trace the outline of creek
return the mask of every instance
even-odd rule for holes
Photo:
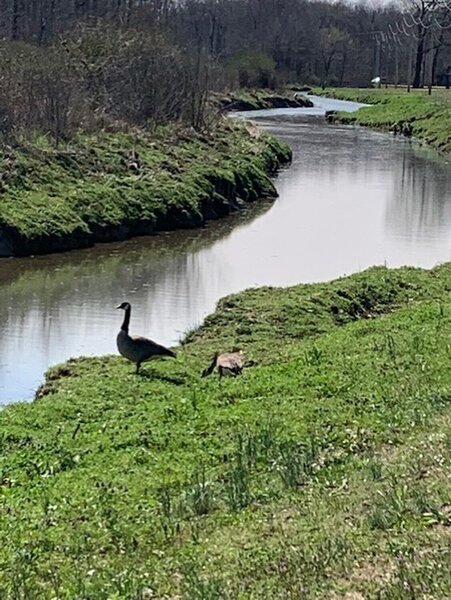
[[[234,215],[209,224],[203,229],[164,233],[113,244],[100,244],[87,250],[21,259],[0,259],[0,404],[31,399],[47,368],[70,357],[116,353],[115,338],[123,315],[114,307],[126,299],[133,304],[131,331],[167,345],[176,344],[186,331],[200,324],[222,296],[254,286],[285,286],[305,282],[325,281],[376,265],[430,267],[451,259],[451,169],[446,159],[410,140],[362,128],[326,125],[323,117],[325,110],[337,109],[355,110],[359,105],[314,97],[314,109],[281,109],[251,112],[243,115],[291,145],[294,153],[293,164],[277,176],[276,185],[280,195],[275,202],[261,201]]]

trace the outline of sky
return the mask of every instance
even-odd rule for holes
[[[370,6],[376,8],[386,6],[391,4],[400,5],[403,3],[403,0],[344,0],[351,4],[361,4]],[[340,0],[334,0],[332,1],[340,2]]]

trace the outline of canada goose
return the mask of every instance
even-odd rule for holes
[[[225,375],[237,376],[237,375],[241,374],[243,367],[243,354],[241,350],[237,352],[219,354],[216,352],[209,367],[203,371],[201,376],[205,377],[211,374],[216,367],[220,378]]]
[[[166,356],[175,358],[175,353],[147,338],[139,336],[129,336],[129,327],[131,311],[131,306],[129,302],[124,302],[115,308],[122,309],[126,312],[124,318],[120,331],[117,336],[117,347],[121,355],[136,364],[136,373],[138,373],[142,363],[158,357]]]

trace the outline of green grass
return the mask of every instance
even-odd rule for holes
[[[0,597],[9,600],[88,598],[94,600],[160,598],[205,599],[312,598],[448,598],[451,594],[450,512],[451,420],[451,263],[432,270],[378,268],[327,284],[251,290],[223,299],[215,313],[179,347],[177,360],[145,366],[142,377],[133,375],[133,366],[120,357],[82,358],[51,370],[39,401],[6,407],[0,414]],[[249,365],[239,379],[200,379],[199,374],[215,350],[224,350],[241,346]]]
[[[352,100],[370,104],[371,106],[362,108],[354,114],[338,112],[338,119],[342,122],[374,127],[388,130],[398,123],[409,123],[412,128],[412,135],[441,152],[447,154],[451,152],[451,90],[435,90],[430,97],[424,90],[413,91],[409,94],[405,91],[394,89],[379,89],[373,90],[365,89],[337,88],[325,90],[322,94],[334,98]]]
[[[291,157],[288,147],[239,123],[232,123],[220,120],[208,133],[166,127],[153,132],[138,131],[127,133],[82,134],[56,149],[50,146],[45,138],[38,138],[13,148],[3,147],[0,156],[0,169],[4,177],[0,193],[0,228],[13,254],[28,254],[81,246],[100,240],[126,237],[134,233],[149,233],[156,229],[200,226],[209,213],[223,214],[229,212],[233,203],[252,201],[264,196],[276,196],[276,191],[268,176]]]

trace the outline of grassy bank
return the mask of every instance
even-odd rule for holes
[[[227,214],[244,203],[266,196],[277,196],[269,176],[282,164],[290,160],[290,149],[272,138],[237,123],[223,121],[208,132],[199,133],[175,128],[162,128],[154,132],[106,133],[90,136],[83,134],[56,149],[43,137],[16,147],[3,147],[0,153],[0,256],[42,253],[86,246],[98,241],[109,241],[166,229],[201,226],[207,219]]]
[[[447,90],[434,91],[433,95],[429,96],[423,91],[413,91],[409,94],[404,91],[377,89],[361,89],[336,88],[326,90],[320,93],[333,98],[351,100],[367,103],[371,105],[351,114],[341,112],[331,116],[330,120],[338,120],[343,123],[355,123],[361,125],[374,127],[386,130],[393,130],[397,127],[398,131],[403,131],[426,143],[440,152],[447,154],[451,153],[451,91]]]
[[[87,598],[91,600],[284,598],[377,598],[381,599],[446,598],[451,594],[450,511],[451,425],[451,263],[432,270],[378,268],[327,284],[298,286],[285,290],[262,288],[225,298],[201,328],[188,336],[175,361],[146,366],[141,377],[133,375],[133,366],[118,356],[71,361],[49,373],[47,384],[36,403],[11,406],[0,412],[0,597],[6,600]],[[250,365],[237,380],[200,379],[199,374],[214,351],[236,346],[243,348]]]
[[[284,88],[280,90],[273,91],[262,89],[239,89],[226,94],[216,94],[213,98],[213,103],[219,108],[226,111],[247,111],[280,108],[289,108],[312,107],[313,103],[306,94],[289,88]]]

